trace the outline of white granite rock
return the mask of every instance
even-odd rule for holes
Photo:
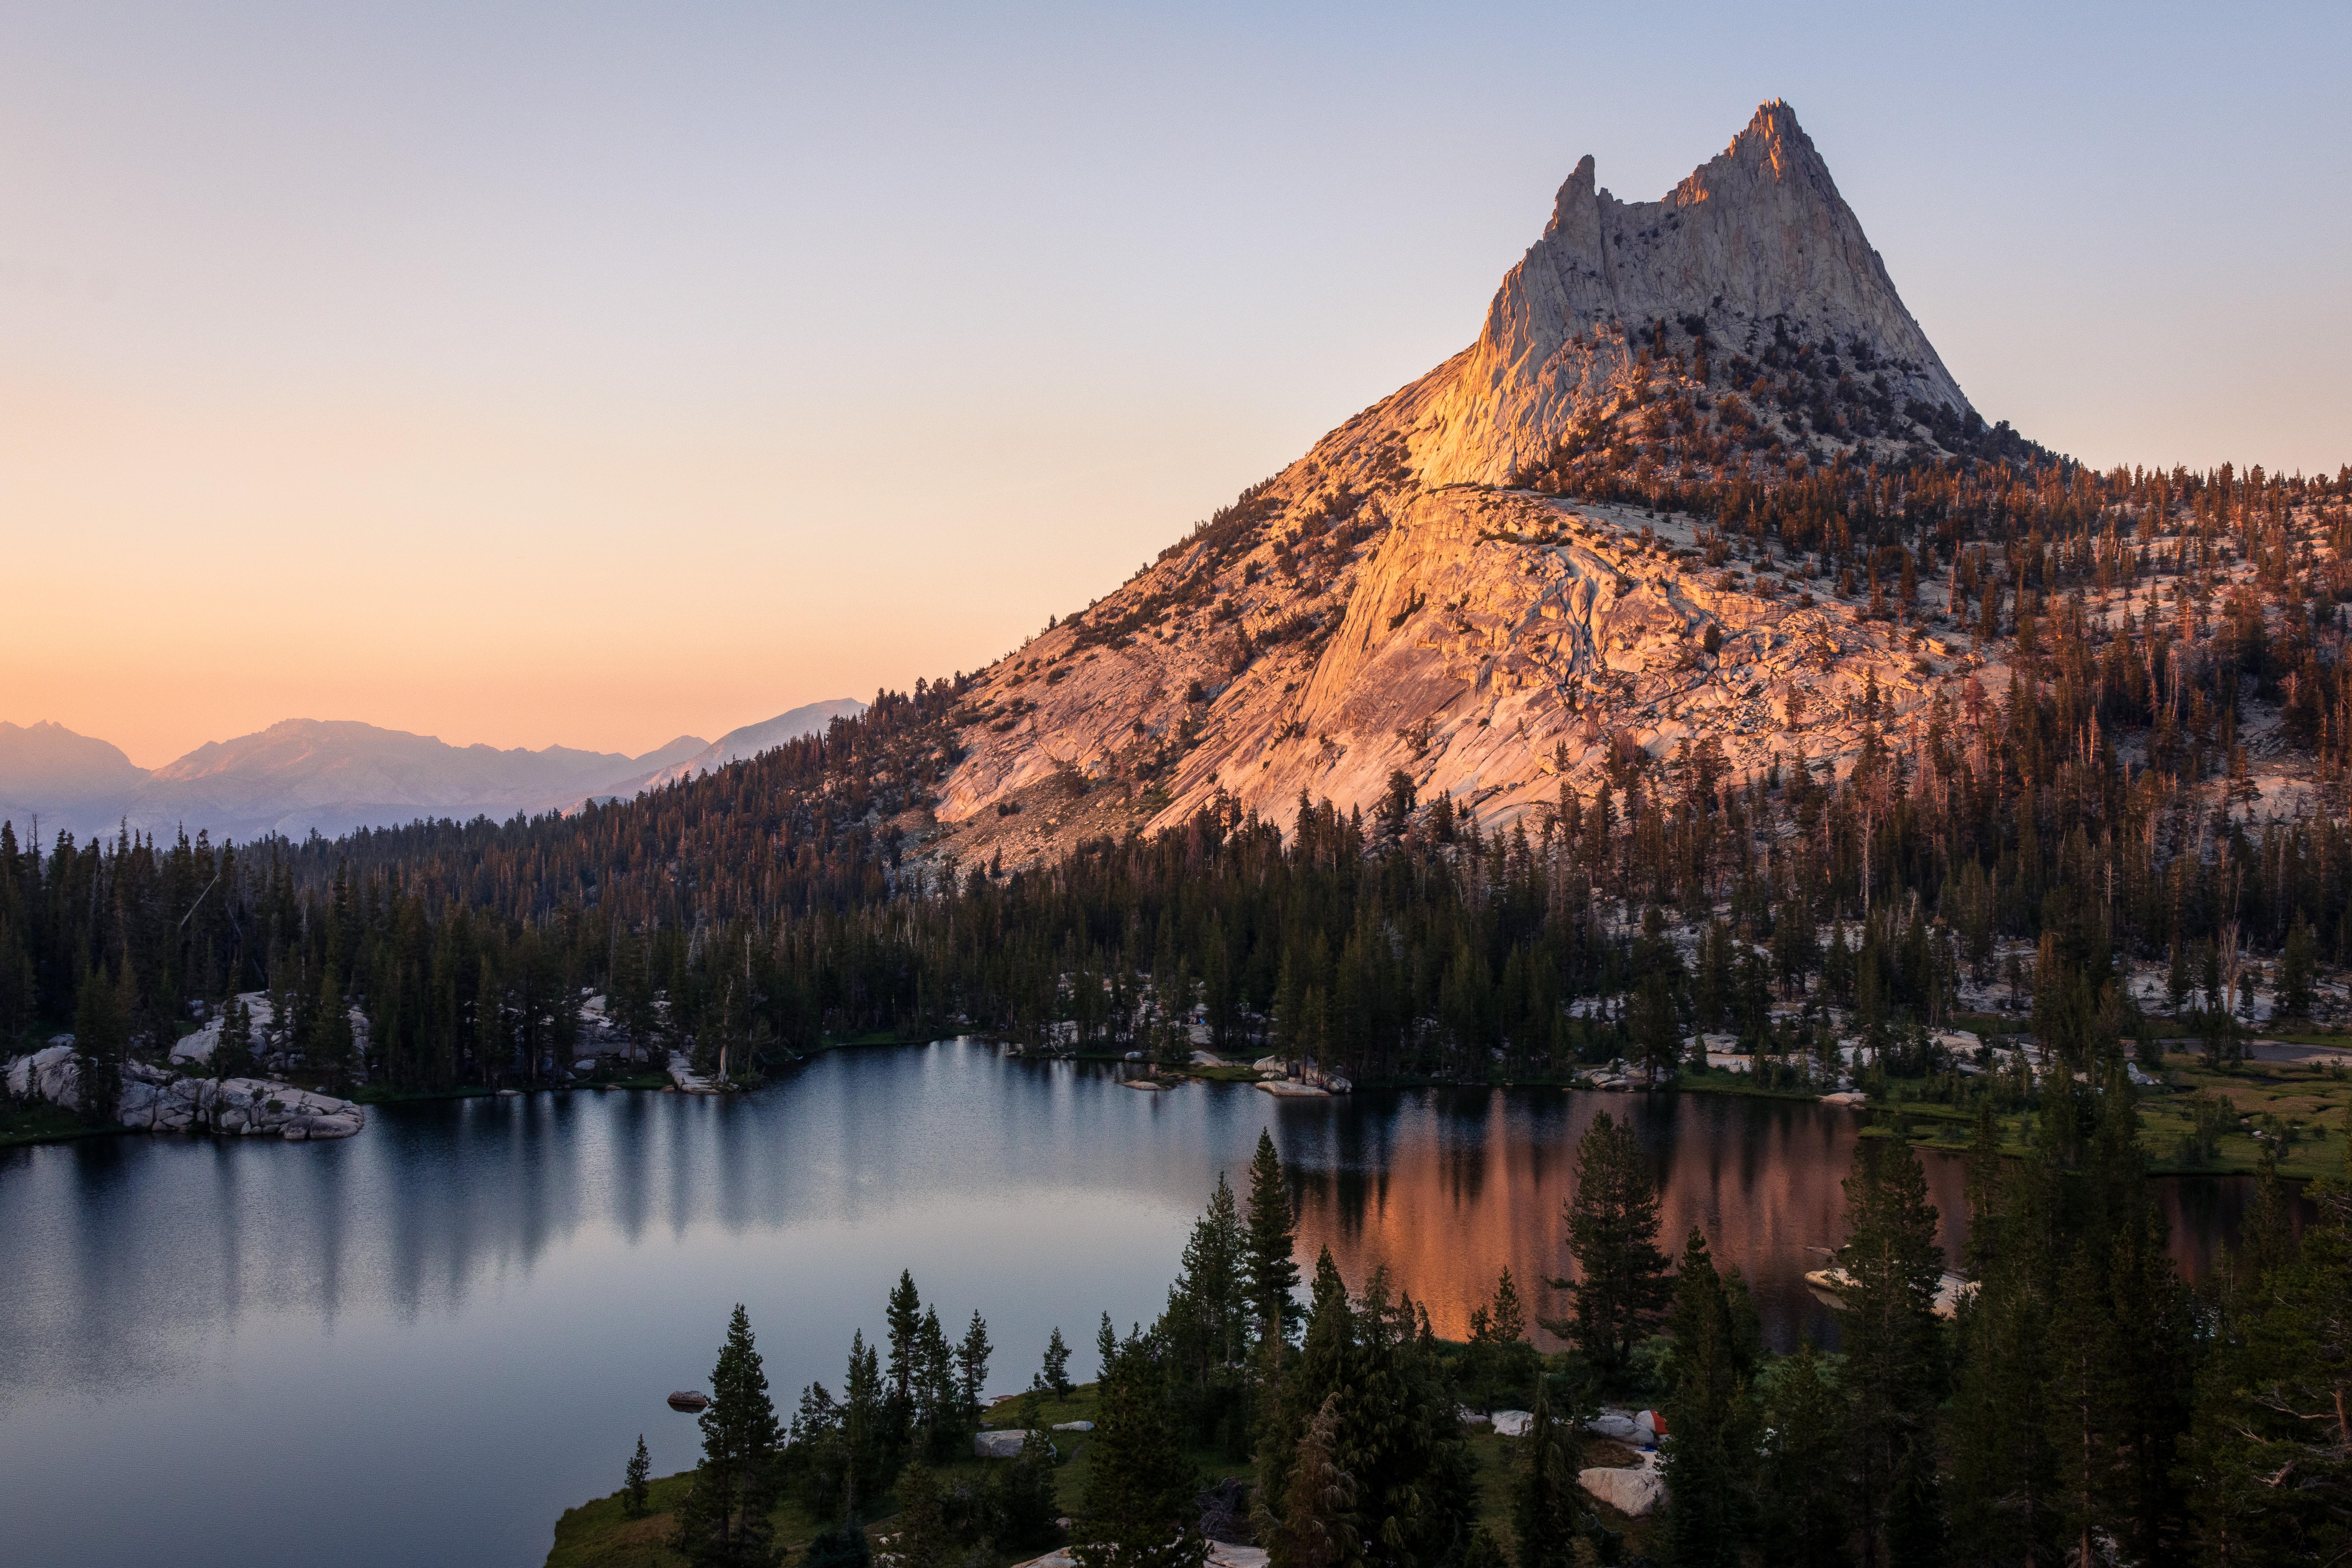
[[[310,1091],[273,1079],[247,1078],[219,1079],[182,1075],[135,1061],[124,1065],[113,1119],[128,1129],[153,1131],[215,1131],[243,1135],[273,1133],[295,1141],[338,1139],[357,1133],[364,1124],[364,1110],[349,1100]],[[5,1071],[10,1092],[21,1099],[31,1093],[67,1109],[79,1109],[82,1100],[79,1067],[70,1042],[12,1059]]]
[[[1629,1517],[1643,1517],[1665,1497],[1664,1477],[1658,1471],[1646,1466],[1638,1468],[1596,1468],[1582,1469],[1578,1480],[1586,1491]]]

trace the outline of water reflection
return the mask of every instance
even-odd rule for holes
[[[976,1043],[830,1055],[759,1096],[726,1100],[615,1093],[439,1102],[380,1111],[362,1137],[328,1145],[129,1138],[0,1153],[0,1247],[11,1289],[0,1322],[0,1471],[12,1477],[12,1550],[27,1559],[383,1563],[537,1558],[562,1507],[613,1486],[625,1448],[643,1428],[663,1469],[689,1462],[692,1424],[662,1414],[657,1396],[702,1375],[729,1304],[749,1302],[776,1388],[835,1380],[851,1328],[876,1332],[887,1285],[908,1267],[950,1322],[983,1310],[1001,1351],[993,1385],[1021,1387],[1054,1326],[1088,1360],[1095,1313],[1147,1321],[1160,1306],[1187,1229],[1221,1170],[1239,1180],[1262,1127],[1271,1127],[1293,1175],[1307,1258],[1326,1245],[1354,1285],[1384,1265],[1455,1335],[1507,1261],[1547,1315],[1577,1136],[1601,1108],[1630,1118],[1661,1176],[1669,1241],[1696,1226],[1754,1283],[1772,1342],[1834,1330],[1800,1276],[1838,1237],[1855,1118],[1842,1110],[1747,1100],[1443,1090],[1284,1102],[1235,1086],[1138,1094],[1093,1068],[1010,1060]],[[2183,1266],[2200,1273],[2239,1221],[2244,1183],[2161,1184]],[[189,1539],[187,1518],[220,1519],[222,1497],[297,1496],[337,1528],[308,1544],[226,1525]],[[1934,1160],[1929,1184],[1957,1247],[1958,1165]],[[105,1477],[144,1477],[133,1507]]]

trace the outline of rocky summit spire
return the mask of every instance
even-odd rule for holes
[[[1375,418],[1341,434],[1377,439],[1400,433],[1424,483],[1502,483],[1582,419],[1606,408],[1635,377],[1643,349],[1688,348],[1701,334],[1717,355],[1757,354],[1776,342],[1822,346],[1884,376],[1893,407],[1921,405],[1964,416],[1969,406],[1956,382],[1902,302],[1884,266],[1790,105],[1768,101],[1727,148],[1655,202],[1625,203],[1597,184],[1594,161],[1586,155],[1559,188],[1545,231],[1497,288],[1476,343],[1387,401]]]
[[[1658,202],[1627,204],[1600,186],[1588,156],[1558,190],[1541,236],[1502,280],[1474,344],[1326,436],[1306,456],[1217,513],[1131,580],[976,678],[957,720],[960,759],[941,784],[935,813],[961,864],[1019,864],[1082,841],[1241,807],[1287,820],[1303,796],[1370,816],[1443,793],[1489,826],[1575,805],[1636,746],[1656,760],[1697,751],[1733,779],[1769,769],[1789,751],[1817,760],[1852,755],[1864,703],[1893,723],[1925,703],[1927,644],[1866,615],[1803,568],[1768,584],[1765,554],[1749,580],[1690,503],[1736,482],[1769,489],[1796,478],[2021,448],[2015,432],[1985,428],[1910,314],[1792,110],[1777,101]]]

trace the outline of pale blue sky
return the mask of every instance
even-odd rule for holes
[[[1556,185],[1584,152],[1619,195],[1649,200],[1723,145],[1768,96],[1791,100],[1915,311],[1979,409],[2089,460],[2321,468],[2352,460],[2352,287],[2342,160],[2352,129],[2346,8],[1323,6],[136,5],[0,5],[0,490],[12,563],[45,590],[0,629],[1,719],[57,719],[148,762],[287,716],[360,718],[467,741],[645,749],[684,729],[711,734],[802,701],[982,663],[1118,582],[1156,547],[1347,416],[1471,341],[1494,283],[1539,231]]]

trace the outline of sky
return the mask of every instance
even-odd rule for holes
[[[1620,197],[1654,200],[1776,96],[1792,103],[1906,299],[1979,409],[2086,461],[2332,470],[2352,458],[2352,222],[2341,163],[2352,129],[2352,10],[2339,6],[2070,6],[1100,5],[635,4],[0,3],[0,718],[104,736],[144,766],[286,718],[355,719],[465,742],[640,752],[823,700],[980,667],[1119,583],[1165,543],[1345,419],[1472,341],[1495,284],[1541,230],[1555,188],[1585,152]]]

